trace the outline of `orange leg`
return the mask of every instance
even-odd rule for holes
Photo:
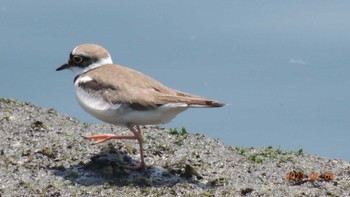
[[[133,131],[134,136],[120,136],[112,134],[104,134],[94,135],[83,137],[86,139],[95,140],[99,140],[94,144],[100,144],[112,139],[127,139],[138,140],[139,144],[140,152],[140,158],[141,160],[139,164],[138,165],[134,165],[126,166],[125,167],[129,169],[142,169],[152,166],[147,164],[146,164],[144,160],[143,143],[142,133],[140,127],[138,126],[135,127],[131,125],[129,125],[128,128],[129,128],[132,133]]]
[[[121,136],[110,134],[100,134],[98,135],[94,135],[83,137],[86,139],[94,140],[98,140],[98,141],[94,143],[96,144],[100,144],[107,141],[111,139],[132,139],[137,140],[137,137],[135,136]]]
[[[136,126],[137,130],[135,130],[135,127],[131,126],[129,126],[129,129],[133,132],[139,143],[140,153],[140,158],[141,160],[139,164],[138,165],[134,165],[126,166],[125,167],[129,169],[133,169],[137,170],[140,169],[144,169],[148,167],[149,167],[153,166],[149,164],[146,164],[144,160],[143,143],[142,133],[140,127],[141,126]]]

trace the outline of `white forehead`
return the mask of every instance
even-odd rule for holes
[[[77,54],[77,52],[76,51],[79,46],[77,46],[72,50],[72,54]]]

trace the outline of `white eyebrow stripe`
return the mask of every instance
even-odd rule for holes
[[[76,49],[79,47],[77,45],[72,51],[71,53],[74,54]]]

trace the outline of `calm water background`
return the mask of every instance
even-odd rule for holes
[[[270,145],[296,151],[301,146],[306,152],[328,157],[350,160],[350,1],[345,1],[170,1],[166,0],[160,1],[55,1],[51,0],[31,1],[23,1],[2,0],[0,4],[0,69],[0,96],[14,98],[48,108],[55,107],[60,113],[66,113],[83,121],[98,122],[79,107],[75,99],[73,89],[73,75],[69,72],[55,72],[56,68],[67,61],[68,55],[75,45],[83,43],[98,43],[109,49],[115,62],[143,72],[174,88],[222,101],[231,105],[218,109],[199,109],[189,110],[178,117],[166,127],[185,127],[192,133],[201,133],[217,138],[228,144],[245,147],[254,146],[258,147]]]

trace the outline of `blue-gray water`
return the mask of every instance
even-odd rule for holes
[[[143,72],[171,87],[181,90],[219,100],[230,105],[217,109],[195,109],[186,111],[166,127],[185,127],[192,132],[199,132],[223,140],[225,143],[244,147],[273,145],[284,149],[295,150],[301,147],[307,152],[328,157],[350,160],[350,2],[340,1],[194,1],[90,1],[55,1],[51,0],[31,1],[23,1],[2,0],[0,6],[0,69],[0,97],[11,97],[31,102],[39,106],[56,108],[59,112],[66,113],[83,121],[98,122],[83,111],[76,102],[73,90],[73,75],[69,72],[55,72],[56,68],[67,61],[68,55],[75,45],[83,43],[97,43],[109,49],[115,62]]]

